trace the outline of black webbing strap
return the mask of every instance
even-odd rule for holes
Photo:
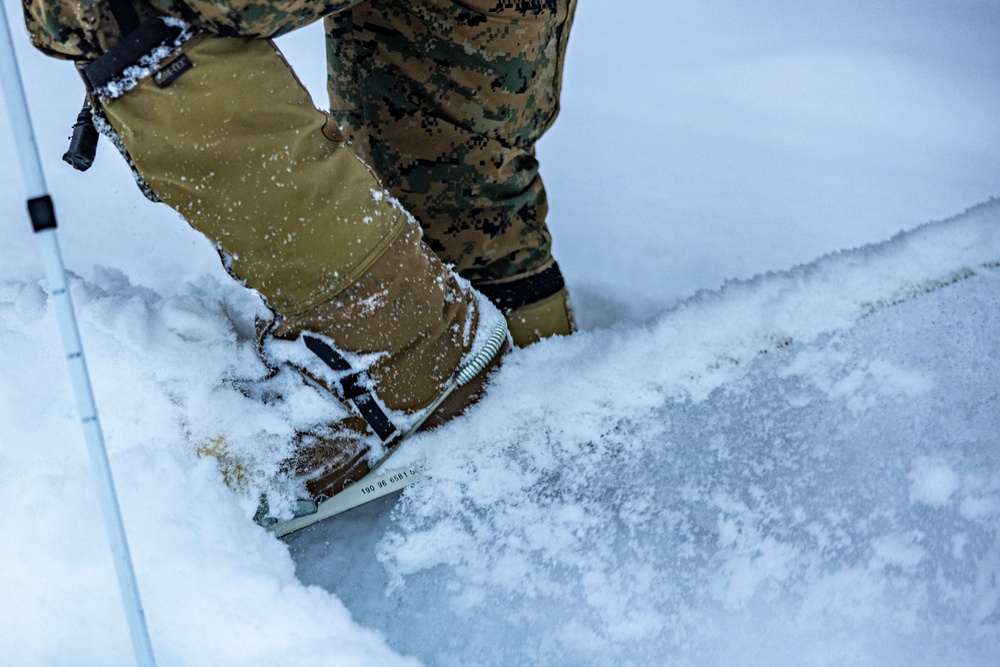
[[[138,64],[142,57],[147,55],[160,45],[176,40],[181,32],[180,28],[169,26],[159,17],[139,25],[136,29],[123,38],[120,42],[94,61],[81,66],[81,72],[89,90],[92,92],[121,77],[127,68]]]
[[[127,36],[138,28],[140,24],[138,13],[132,3],[128,0],[108,0],[109,7],[123,37]]]
[[[311,336],[303,336],[306,347],[320,358],[325,364],[338,373],[350,373],[344,376],[338,381],[336,389],[341,400],[352,402],[360,414],[384,443],[396,436],[397,430],[375,399],[370,389],[366,387],[367,373],[354,371],[348,362],[339,352],[319,339]]]
[[[564,278],[557,264],[553,262],[551,266],[541,272],[519,279],[498,283],[475,284],[476,289],[482,293],[502,311],[506,313],[526,305],[535,303],[555,294],[565,287]]]

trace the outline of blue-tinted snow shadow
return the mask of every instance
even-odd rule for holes
[[[359,622],[383,631],[394,649],[434,664],[654,665],[990,665],[1000,649],[1000,369],[1000,272],[995,262],[980,262],[866,305],[855,323],[809,337],[777,337],[750,356],[720,351],[708,372],[725,378],[704,395],[678,393],[658,381],[653,364],[606,388],[616,396],[582,390],[611,380],[583,354],[596,347],[625,360],[644,353],[642,332],[622,328],[523,352],[498,382],[498,395],[456,426],[425,437],[414,447],[455,448],[454,461],[438,456],[437,477],[384,501],[288,539],[301,579],[337,593]],[[707,298],[687,307],[708,314],[701,326],[739,315],[739,295],[779,294],[780,275],[731,289],[717,312]],[[874,282],[895,249],[915,252],[916,244],[902,237],[882,249],[826,260],[840,268],[870,259],[866,272]],[[521,390],[544,408],[526,409],[512,393],[511,380],[530,376],[529,364],[553,358],[553,367],[535,366],[536,385]],[[669,313],[657,325],[661,331],[680,329],[680,340],[696,340],[700,332],[682,330],[693,321]],[[818,291],[820,269],[803,267],[793,290]],[[970,230],[944,223],[928,231],[969,239]],[[559,379],[563,362],[576,366],[580,377]],[[662,349],[663,363],[677,363],[676,350]],[[634,410],[607,407],[637,402]]]

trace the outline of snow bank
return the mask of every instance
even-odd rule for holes
[[[356,626],[345,607],[331,594],[298,583],[287,549],[248,519],[257,503],[246,493],[241,499],[227,489],[213,458],[197,456],[199,449],[223,436],[231,451],[243,446],[263,472],[280,461],[294,428],[288,410],[301,420],[328,406],[311,392],[301,392],[272,411],[245,396],[231,379],[260,377],[265,373],[252,348],[253,317],[260,310],[259,299],[208,278],[168,299],[131,283],[118,271],[98,270],[94,281],[71,281],[155,651],[161,665],[297,665],[414,664],[389,651],[379,633]],[[0,570],[0,641],[5,665],[130,665],[131,650],[93,485],[51,309],[44,290],[36,281],[0,281],[0,340],[5,353],[0,360],[0,421],[4,432],[0,448]]]
[[[491,398],[458,422],[403,446],[400,458],[427,458],[434,478],[407,491],[394,511],[309,532],[291,540],[295,556],[251,522],[255,493],[233,494],[212,460],[197,453],[217,438],[264,470],[256,482],[287,493],[272,476],[294,429],[322,417],[324,401],[301,383],[267,380],[253,351],[252,328],[261,304],[246,292],[208,277],[167,298],[109,269],[72,282],[154,643],[162,664],[410,664],[398,654],[414,654],[429,664],[656,664],[665,655],[674,664],[989,664],[1000,645],[1000,426],[997,415],[1000,202],[991,202],[951,221],[930,225],[877,246],[841,253],[800,268],[699,294],[648,326],[592,331],[517,352],[497,377]],[[0,643],[12,664],[127,664],[129,646],[87,466],[46,294],[38,282],[6,278],[0,286],[0,421],[5,429],[0,454],[0,572],[4,572]]]
[[[409,653],[429,664],[710,664],[987,665],[1000,651],[997,431],[997,203],[877,246],[701,294],[664,315],[680,296],[876,239],[997,193],[997,0],[913,4],[903,13],[889,0],[850,7],[781,2],[638,3],[581,4],[567,62],[562,118],[539,148],[551,197],[556,249],[589,332],[512,356],[489,402],[452,428],[413,442],[405,456],[435,456],[435,480],[408,493],[394,512],[387,501],[292,541],[295,557],[249,522],[255,500],[229,492],[213,462],[196,451],[221,445],[249,459],[260,474],[250,481],[287,493],[275,471],[294,427],[319,419],[330,405],[280,378],[268,384],[249,344],[258,302],[229,283],[210,246],[165,208],[148,206],[108,147],[83,177],[58,161],[83,94],[72,67],[37,55],[21,34],[16,45],[57,210],[74,292],[157,655],[163,665],[412,664]],[[20,214],[0,216],[0,616],[0,662],[20,665],[130,664],[129,646],[52,316],[27,223]],[[323,99],[322,30],[318,27],[284,38],[297,69]],[[22,211],[23,193],[6,128],[0,126],[0,209]]]
[[[921,228],[879,245],[830,256],[807,266],[700,294],[643,329],[622,327],[539,344],[516,355],[498,377],[486,402],[461,421],[403,446],[399,461],[426,457],[434,479],[406,490],[399,505],[290,538],[301,579],[335,590],[364,623],[384,629],[392,645],[435,664],[712,665],[992,665],[1000,648],[1000,338],[1000,202],[991,202],[953,220]],[[337,567],[344,562],[359,563],[363,575]]]

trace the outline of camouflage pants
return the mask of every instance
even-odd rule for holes
[[[385,185],[421,223],[427,244],[443,259],[480,287],[552,273],[551,238],[545,223],[547,203],[533,146],[558,114],[562,64],[576,0],[257,0],[150,0],[154,11],[189,20],[212,32],[229,36],[273,37],[325,16],[331,109],[357,153],[376,170]],[[106,0],[24,0],[25,13],[35,45],[52,55],[81,59],[94,58],[116,40]]]
[[[326,18],[331,110],[362,158],[371,164],[386,185],[421,222],[429,246],[475,284],[532,274],[551,263],[551,239],[545,224],[547,202],[533,146],[557,116],[562,63],[575,0],[504,1],[500,0],[369,0]]]

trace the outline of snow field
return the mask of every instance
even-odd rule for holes
[[[263,370],[249,341],[235,330],[227,312],[244,294],[208,278],[203,285],[166,301],[148,289],[133,287],[117,272],[105,271],[99,284],[72,281],[96,387],[106,414],[104,422],[117,485],[155,647],[161,664],[328,664],[326,656],[334,653],[347,663],[409,664],[395,657],[373,632],[357,627],[342,604],[324,591],[304,587],[295,580],[294,566],[282,545],[246,519],[256,502],[246,498],[242,506],[224,484],[213,459],[196,456],[202,433],[223,434],[233,443],[251,441],[276,464],[282,453],[270,443],[288,444],[290,423],[281,417],[248,408],[248,401],[226,381],[234,372]],[[0,527],[7,537],[0,548],[0,563],[5,573],[0,641],[10,665],[129,664],[131,656],[107,546],[69,389],[50,381],[64,372],[52,314],[37,284],[0,283],[0,331],[8,351],[0,371],[4,378],[24,378],[24,382],[1,384],[5,443],[0,452],[0,496],[5,507]],[[303,416],[310,414],[309,391],[286,406]],[[255,309],[243,299],[240,323],[251,325]],[[23,391],[51,399],[26,409]]]
[[[902,647],[915,638],[978,665],[997,645],[996,537],[1000,506],[995,414],[996,388],[974,374],[965,388],[941,375],[942,353],[897,330],[901,358],[866,353],[895,340],[869,323],[895,323],[909,307],[919,320],[937,317],[930,299],[953,305],[962,327],[986,317],[975,346],[963,346],[963,374],[975,371],[975,349],[985,350],[979,373],[994,372],[1000,205],[991,202],[949,222],[928,226],[876,247],[838,254],[804,267],[699,295],[646,327],[591,332],[520,351],[497,376],[490,400],[447,429],[412,440],[398,456],[426,458],[435,479],[408,490],[368,561],[341,560],[339,548],[299,559],[299,568],[387,582],[387,590],[349,601],[367,623],[391,633],[397,650],[422,655],[429,664],[502,664],[535,656],[544,664],[643,664],[667,650],[682,664],[724,664],[764,631],[767,659],[808,660],[812,664],[905,664],[875,660],[871,635]],[[381,638],[353,624],[338,598],[300,583],[285,547],[248,521],[255,502],[229,493],[211,459],[198,458],[195,449],[208,433],[258,446],[258,461],[276,463],[291,429],[316,419],[315,394],[303,386],[261,410],[233,387],[232,378],[260,376],[248,331],[258,306],[239,289],[208,279],[169,299],[131,284],[115,271],[98,271],[99,283],[72,281],[100,397],[108,440],[153,635],[165,664],[324,663],[324,644],[345,662],[387,653]],[[1,529],[6,536],[0,566],[13,583],[0,627],[20,664],[102,663],[115,646],[121,663],[129,660],[118,602],[75,420],[68,397],[24,405],[14,384],[4,383],[4,420],[16,442],[49,443],[41,448],[4,446]],[[38,284],[7,280],[2,298],[3,377],[25,377],[24,387],[55,392],[36,379],[60,374],[52,317]],[[927,442],[908,440],[915,413],[943,423],[942,392],[967,411],[963,433]],[[945,541],[908,514],[944,511]],[[941,570],[940,590],[923,589],[928,568]],[[447,629],[461,621],[477,631],[458,640]],[[782,621],[759,626],[747,620],[764,610]],[[903,486],[878,484],[878,474],[894,475]]]
[[[437,664],[572,664],[989,665],[1000,646],[997,521],[1000,517],[997,393],[997,261],[996,202],[949,222],[923,228],[879,246],[840,254],[788,272],[734,284],[684,303],[643,330],[596,332],[531,348],[500,374],[487,401],[469,418],[405,445],[399,457],[426,456],[434,479],[405,491],[401,505],[372,521],[370,549],[388,572],[370,564],[371,585],[359,588],[334,566],[342,549],[365,563],[361,549],[322,529],[290,538],[302,580],[340,591],[361,620],[384,629],[393,645]],[[552,369],[551,380],[527,384],[540,368]],[[969,268],[955,284],[946,265]],[[450,629],[459,621],[465,630],[457,639]],[[438,442],[470,443],[457,451]]]
[[[997,309],[1000,212],[996,201],[873,246],[813,259],[839,248],[861,247],[1000,195],[998,3],[994,0],[839,3],[637,3],[581,3],[567,65],[562,117],[538,149],[549,189],[557,254],[571,285],[584,333],[512,355],[487,402],[448,429],[416,439],[400,455],[432,460],[434,480],[336,523],[336,531],[303,533],[285,547],[250,522],[257,499],[228,491],[215,464],[196,451],[216,442],[249,461],[278,497],[290,491],[275,474],[293,431],[328,416],[331,405],[283,375],[266,384],[251,343],[260,302],[229,282],[212,248],[164,207],[145,202],[106,143],[90,173],[77,175],[59,161],[83,91],[71,66],[38,56],[20,35],[18,48],[46,170],[62,225],[60,232],[156,654],[162,665],[604,665],[992,665],[1000,651],[1000,491]],[[0,664],[29,665],[130,665],[129,642],[44,280],[23,211],[20,177],[0,116],[0,441]],[[322,105],[321,33],[313,27],[282,41],[298,71]]]

